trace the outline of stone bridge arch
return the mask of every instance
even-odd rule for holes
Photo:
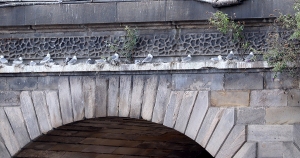
[[[298,86],[299,81],[282,77],[271,82],[272,73],[257,69],[257,71],[248,70],[241,72],[236,71],[221,70],[175,71],[113,72],[92,72],[78,73],[50,73],[46,76],[41,73],[29,74],[17,77],[6,76],[1,78],[4,86],[0,99],[3,101],[0,108],[0,146],[1,152],[8,156],[12,156],[33,139],[59,126],[88,118],[112,116],[138,118],[161,124],[179,131],[194,140],[207,150],[212,156],[221,158],[230,157],[260,157],[277,154],[287,157],[296,157],[300,154],[298,146],[299,142],[299,125],[295,124],[300,121],[297,114],[299,103],[297,103],[299,94]],[[289,96],[291,95],[295,96],[292,100]],[[277,153],[270,152],[276,149]]]

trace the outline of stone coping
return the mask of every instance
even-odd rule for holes
[[[95,64],[90,64],[80,63],[73,65],[49,65],[51,64],[31,66],[27,65],[11,66],[3,65],[0,69],[0,73],[26,73],[55,72],[93,72],[97,71],[104,72],[111,72],[134,71],[151,71],[174,70],[196,70],[209,68],[222,69],[260,69],[271,68],[266,61],[246,62],[221,61],[219,62],[205,61],[197,62],[182,63],[178,62],[162,63],[149,63],[141,65],[133,64],[120,64],[119,66],[115,66],[107,63]]]

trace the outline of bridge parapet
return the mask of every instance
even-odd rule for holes
[[[280,74],[273,80],[274,73],[269,71],[268,67],[261,62],[251,63],[249,67],[235,67],[231,68],[225,63],[193,62],[191,63],[175,63],[171,66],[167,63],[158,64],[152,63],[139,66],[135,65],[132,70],[125,65],[119,67],[104,65],[102,69],[94,65],[95,69],[90,68],[88,72],[78,68],[88,66],[80,65],[74,65],[72,70],[72,66],[65,70],[42,66],[41,70],[32,73],[28,66],[24,67],[24,73],[19,70],[14,73],[2,73],[1,81],[0,106],[1,127],[0,152],[9,155],[13,155],[29,142],[42,134],[62,125],[87,118],[113,116],[137,118],[155,122],[180,131],[197,142],[215,157],[276,157],[277,154],[298,157],[300,153],[299,148],[300,97],[299,80],[288,77],[284,74]],[[1,68],[8,71],[10,66]],[[49,72],[43,71],[48,68]],[[108,71],[109,66],[112,71]]]

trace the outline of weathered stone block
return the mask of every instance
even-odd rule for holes
[[[206,146],[214,130],[218,123],[224,112],[224,109],[216,108],[217,107],[213,107],[209,108],[207,113],[201,126],[197,136],[196,141],[198,143],[203,147],[207,147]]]
[[[258,157],[279,157],[277,156],[282,157],[279,155],[283,155],[283,142],[258,142]]]
[[[299,158],[300,156],[300,152],[298,148],[292,143],[294,142],[283,142],[283,158]]]
[[[216,158],[229,158],[233,157],[233,156],[241,147],[244,143],[246,140],[246,133],[245,126],[243,125],[236,125],[232,130],[228,136],[226,140],[222,146],[220,150],[216,156]]]
[[[27,130],[31,139],[35,139],[37,137],[41,134],[37,120],[37,119],[34,107],[32,101],[31,97],[31,93],[27,91],[22,91],[24,92],[21,92],[20,96],[21,110],[23,114],[24,119],[26,124]]]
[[[255,141],[259,142],[263,141],[267,142],[268,141],[293,141],[293,126],[291,125],[248,125],[248,131],[247,140],[250,141]]]
[[[117,8],[117,21],[120,22],[134,22],[153,21],[164,21],[166,16],[165,7],[166,3],[163,1],[142,1],[140,2],[126,2],[118,3]]]
[[[10,123],[7,118],[3,108],[0,108],[0,128],[0,134],[2,137],[4,141],[4,143],[8,150],[11,156],[12,155],[16,154],[20,149],[20,146],[17,139],[16,138],[13,129],[11,127]]]
[[[250,106],[287,106],[287,95],[284,90],[274,89],[272,90],[257,90],[251,91],[250,100]]]
[[[300,107],[269,107],[271,108],[266,108],[266,117],[265,117],[267,125],[268,124],[289,124],[300,123]]]
[[[7,78],[7,83],[10,87],[11,90],[33,90],[37,88],[37,77],[14,77],[10,78]]]
[[[294,127],[293,135],[294,137],[294,141],[297,146],[300,147],[300,124],[295,124]]]
[[[185,132],[191,113],[192,110],[197,96],[197,91],[185,91],[183,97],[179,111],[175,126],[174,130],[175,129],[180,132],[183,133]]]
[[[4,144],[4,140],[3,142],[2,138],[0,138],[0,148],[1,158],[10,158],[11,156],[7,149],[6,148]]]
[[[49,113],[48,108],[46,102],[45,96],[43,91],[33,91],[32,94],[32,98],[34,106],[36,112],[36,116],[39,124],[40,129],[43,134],[45,134],[52,129]]]
[[[208,108],[210,104],[210,96],[208,91],[199,91],[198,94],[197,98],[190,117],[185,134],[186,135],[189,137],[194,140],[196,137],[200,127],[202,123]]]
[[[9,90],[9,84],[8,86],[6,77],[0,77],[0,84],[1,82],[0,86],[0,90],[2,91]]]
[[[20,92],[18,91],[0,91],[0,107],[3,106],[19,106],[20,104]]]
[[[141,116],[141,110],[143,101],[144,83],[144,76],[135,76],[137,75],[133,76],[133,85],[131,99],[130,116],[131,118],[135,118],[139,119]]]
[[[252,142],[246,142],[242,147],[235,155],[233,158],[255,158],[256,156],[256,143]]]
[[[96,96],[95,105],[95,116],[98,117],[106,117],[107,115],[107,105],[108,87],[108,78],[101,76],[100,77],[96,77],[96,81],[95,98]]]
[[[229,133],[233,127],[235,122],[235,112],[234,108],[227,108],[224,112],[224,113],[212,135],[206,147],[206,149],[211,155],[215,157],[221,146],[227,137]]]
[[[173,90],[219,90],[223,89],[223,84],[224,74],[173,74],[172,77]]]
[[[73,113],[74,121],[78,121],[83,119],[84,117],[84,99],[82,85],[82,77],[80,76],[70,76],[70,81],[71,99],[73,109]]]
[[[95,78],[93,77],[85,76],[87,77],[83,77],[83,93],[85,110],[85,117],[88,118],[94,118],[95,116],[95,100],[96,100],[95,96],[96,92],[95,93],[96,87]]]
[[[155,100],[157,92],[158,80],[158,76],[149,76],[145,77],[145,82],[144,91],[143,102],[141,115],[143,119],[150,121],[152,117],[153,109],[155,102]]]
[[[226,73],[225,76],[225,89],[234,89],[232,90],[239,89],[263,89],[263,75],[260,73]]]
[[[20,147],[24,147],[26,144],[30,142],[30,139],[26,128],[24,119],[22,114],[21,109],[20,107],[5,107],[4,109],[9,121],[12,128],[14,132],[16,138],[20,146]]]
[[[211,91],[211,105],[213,106],[222,107],[220,106],[230,107],[234,106],[238,107],[242,107],[249,106],[249,91],[233,91],[229,90],[231,91]]]
[[[289,90],[287,95],[288,97],[288,106],[300,106],[300,90],[298,89],[293,89]]]
[[[266,111],[265,108],[259,107],[261,108],[252,108],[249,107],[245,108],[237,108],[237,118],[236,123],[239,124],[246,124],[244,125],[253,124],[265,124],[266,121],[265,120]]]
[[[50,119],[52,127],[56,128],[62,125],[62,120],[60,108],[58,95],[56,91],[46,91],[46,100],[48,107]]]
[[[125,76],[120,76],[120,88],[119,105],[119,116],[122,117],[128,117],[130,112],[131,97],[132,87],[132,76],[127,75]]]
[[[59,77],[57,76],[46,76],[44,77],[38,77],[38,89],[41,90],[57,90],[58,88],[59,81]]]
[[[174,128],[174,126],[176,122],[179,111],[181,104],[184,92],[185,91],[172,91],[170,95],[169,103],[168,103],[165,116],[163,125],[172,128]]]
[[[171,75],[161,75],[160,78],[157,93],[155,104],[153,111],[152,122],[158,123],[161,124],[163,123],[166,110],[166,107],[168,103],[170,97],[171,89]]]
[[[73,114],[72,109],[71,96],[70,91],[69,78],[67,77],[60,77],[59,82],[58,91],[59,89],[59,100],[61,109],[62,117],[63,124],[67,124],[73,122]]]
[[[288,73],[289,72],[281,73],[277,73],[277,77],[275,78],[274,79],[275,72],[266,72],[264,77],[265,83],[265,88],[268,89],[285,89],[296,88],[298,87],[298,83],[296,78],[291,77]]]
[[[107,116],[118,116],[119,106],[118,108],[119,102],[119,77],[117,76],[111,76],[113,77],[109,77],[108,95],[108,97],[107,112]]]

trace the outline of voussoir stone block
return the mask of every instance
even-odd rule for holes
[[[256,143],[254,142],[246,142],[241,148],[235,155],[233,158],[255,158],[256,156],[256,151],[257,151],[256,147]]]
[[[60,109],[59,100],[58,96],[57,91],[46,91],[46,101],[48,106],[50,119],[52,126],[52,127],[56,128],[62,125],[63,122],[62,121],[61,113]]]
[[[85,114],[84,111],[84,99],[82,85],[82,77],[80,76],[70,76],[70,83],[71,97],[71,101],[73,109],[73,113],[74,121],[82,120],[83,119]]]
[[[59,92],[59,99],[62,116],[62,118],[63,124],[67,124],[73,122],[73,114],[72,110],[71,95],[70,91],[69,78],[67,77],[60,77],[59,80],[59,84],[58,88]]]
[[[248,131],[247,140],[250,141],[254,141],[258,142],[265,141],[265,142],[270,141],[293,141],[293,125],[248,125]]]
[[[300,106],[300,90],[298,89],[293,89],[289,90],[287,96],[288,94],[288,106]]]
[[[223,84],[224,74],[173,74],[172,77],[173,90],[219,90],[223,89]]]
[[[37,77],[12,77],[10,78],[11,77],[7,78],[7,82],[10,87],[11,90],[33,90],[37,88],[37,84],[38,82]]]
[[[107,116],[107,105],[108,87],[108,78],[107,78],[103,76],[96,77],[96,81],[95,98],[96,96],[95,105],[95,116],[98,117],[103,117]]]
[[[176,122],[178,115],[182,100],[184,92],[185,91],[172,91],[170,97],[167,107],[165,116],[163,125],[164,125],[168,127],[173,128]]]
[[[235,153],[239,150],[246,140],[246,132],[245,125],[236,125],[232,130],[225,141],[220,150],[216,156],[216,158],[232,158]]]
[[[95,99],[96,101],[95,94],[96,86],[95,79],[94,77],[86,76],[84,77],[83,78],[83,93],[85,110],[85,117],[88,118],[94,118],[95,116]]]
[[[294,137],[294,141],[297,146],[300,147],[300,124],[295,124],[294,127],[293,135]]]
[[[212,106],[221,107],[245,107],[249,106],[249,95],[250,91],[242,91],[231,90],[227,91],[211,91],[211,104]]]
[[[287,106],[287,95],[285,91],[283,90],[275,89],[271,89],[273,90],[255,90],[251,91],[250,100],[250,106],[256,107],[259,106]]]
[[[128,117],[130,112],[131,97],[132,87],[132,76],[127,75],[125,76],[120,76],[120,88],[119,105],[119,116],[122,117]]]
[[[141,110],[143,101],[144,83],[144,76],[135,76],[137,75],[133,76],[133,83],[131,99],[130,116],[131,118],[135,118],[139,119],[141,116]]]
[[[163,123],[166,110],[166,107],[168,103],[171,91],[171,76],[169,75],[161,75],[160,78],[157,92],[155,104],[153,111],[152,122],[158,123],[161,124]]]
[[[283,142],[258,142],[258,157],[277,157],[281,155],[283,155]]]
[[[265,117],[267,125],[268,124],[289,124],[300,123],[300,107],[269,107],[271,108],[266,108],[266,117]]]
[[[0,157],[3,158],[10,158],[11,156],[4,143],[3,139],[2,139],[0,135],[0,153],[1,153]]]
[[[3,106],[19,106],[20,104],[20,92],[18,91],[0,91],[0,107]]]
[[[119,102],[119,77],[117,76],[111,76],[113,77],[109,77],[108,95],[107,110],[107,116],[118,116],[119,106],[118,108]]]
[[[145,77],[145,82],[144,91],[143,102],[141,114],[142,118],[146,120],[150,121],[152,117],[153,109],[155,103],[157,92],[158,80],[158,76],[149,76]]]
[[[225,76],[225,89],[263,89],[263,75],[260,73],[226,73]]]
[[[299,158],[300,156],[300,150],[295,146],[293,142],[283,142],[283,158]]]
[[[265,108],[261,107],[256,108],[254,107],[244,107],[240,108],[237,108],[237,118],[236,123],[239,124],[246,124],[244,125],[253,124],[265,124],[266,121],[265,120],[266,111]]]
[[[202,123],[208,108],[210,104],[210,96],[208,91],[199,91],[198,94],[195,104],[192,110],[192,111],[187,127],[185,134],[186,135],[192,139],[194,140],[196,137],[200,127]]]
[[[174,130],[175,129],[180,132],[183,133],[185,132],[186,128],[187,125],[190,117],[191,112],[195,102],[196,98],[198,92],[196,91],[185,91],[183,97],[179,111],[175,126]]]

